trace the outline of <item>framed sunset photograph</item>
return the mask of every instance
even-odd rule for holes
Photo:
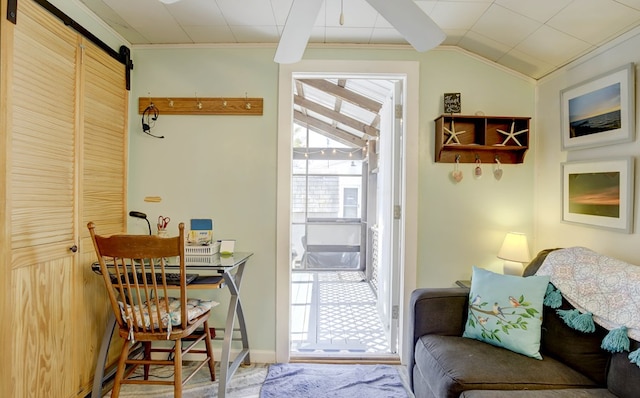
[[[635,64],[628,64],[607,73],[565,89],[561,91],[562,143],[562,150],[578,149],[633,141],[635,137]]]
[[[562,222],[576,223],[628,233],[632,233],[633,225],[634,159],[629,157],[606,160],[571,162],[562,163]]]

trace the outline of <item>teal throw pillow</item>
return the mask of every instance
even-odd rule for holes
[[[543,302],[549,280],[549,276],[535,276],[523,277],[499,274],[479,268],[473,267],[468,310],[468,317],[463,336],[478,340],[538,359],[543,359],[539,352],[540,346]]]

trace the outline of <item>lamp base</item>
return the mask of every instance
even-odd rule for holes
[[[522,276],[523,272],[523,264],[519,262],[517,262],[505,260],[504,263],[503,268],[503,272],[505,275],[509,275]]]

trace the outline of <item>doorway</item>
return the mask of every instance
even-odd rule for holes
[[[417,62],[368,62],[310,61],[292,65],[280,65],[278,208],[277,260],[278,268],[276,361],[287,361],[294,355],[291,351],[293,312],[292,302],[297,299],[300,285],[317,286],[324,281],[348,285],[354,277],[343,272],[357,272],[356,281],[375,285],[378,297],[389,294],[388,299],[374,301],[374,306],[384,331],[388,354],[403,357],[403,326],[406,321],[403,310],[415,283],[415,216],[408,218],[402,213],[416,211],[416,184],[405,184],[407,177],[415,180],[417,159],[417,111],[411,100],[417,106]],[[337,87],[345,86],[344,80],[355,79],[386,82],[390,101],[384,101],[389,117],[379,119],[379,127],[399,131],[382,146],[380,137],[371,140],[371,131],[354,139],[341,133],[349,130],[344,118],[332,125],[331,134],[318,133],[318,123],[304,118],[315,112],[303,113],[294,105],[307,104],[298,96],[300,81],[325,81]],[[320,185],[312,179],[324,181],[325,186],[333,186],[332,212],[324,212],[325,217],[317,217],[323,210],[317,207],[310,209],[312,190]],[[329,153],[339,165],[330,172],[320,172],[312,163],[327,163]],[[373,258],[381,254],[390,270],[373,270]],[[352,347],[352,356],[363,357],[364,339]],[[304,191],[305,203],[297,213],[294,195]],[[313,297],[322,293],[319,289],[310,289],[302,295]],[[376,162],[378,157],[387,152],[382,168]],[[306,66],[325,70],[321,73],[305,71]],[[371,73],[372,66],[377,64],[381,72]],[[315,113],[327,118],[317,107]],[[297,139],[294,125],[299,129]],[[356,342],[345,340],[346,345]],[[396,165],[390,159],[398,160]]]
[[[292,134],[291,259],[291,299],[290,356],[295,357],[328,357],[378,354],[386,355],[398,352],[395,343],[390,341],[392,334],[384,330],[384,325],[395,327],[394,323],[384,322],[377,308],[387,308],[386,303],[380,306],[379,301],[389,301],[390,297],[378,295],[378,285],[371,248],[377,246],[372,225],[377,217],[375,192],[368,189],[369,176],[377,177],[378,173],[370,172],[377,158],[376,143],[380,143],[380,116],[387,117],[389,112],[383,112],[383,103],[388,101],[392,94],[393,81],[338,77],[332,76],[325,78],[295,78],[294,83],[294,117]],[[369,156],[371,148],[376,152]]]

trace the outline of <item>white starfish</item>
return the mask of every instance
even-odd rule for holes
[[[467,132],[466,131],[462,131],[456,132],[454,122],[455,121],[451,120],[451,130],[446,127],[444,127],[445,132],[449,134],[449,137],[445,143],[445,145],[447,145],[451,143],[451,141],[455,141],[455,143],[460,144],[461,144],[457,136]]]
[[[518,146],[522,146],[522,145],[518,140],[516,137],[518,135],[524,133],[528,131],[528,129],[526,129],[514,132],[515,126],[515,122],[512,122],[510,131],[509,133],[505,131],[498,129],[496,129],[498,132],[507,136],[505,140],[501,143],[504,145],[511,139],[515,141]]]

